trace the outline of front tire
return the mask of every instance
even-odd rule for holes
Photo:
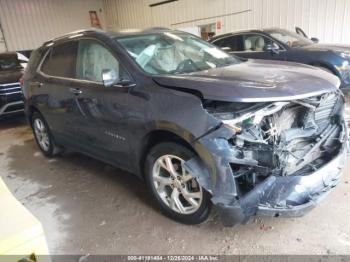
[[[32,128],[35,139],[37,144],[44,155],[48,157],[52,157],[56,155],[60,150],[59,149],[56,145],[53,138],[48,125],[47,123],[41,114],[37,112],[36,112],[32,114],[31,122]]]
[[[147,157],[145,167],[145,178],[148,188],[154,199],[158,204],[164,214],[175,220],[185,224],[198,224],[203,222],[209,217],[211,206],[210,194],[203,188],[202,188],[194,177],[184,169],[183,164],[188,160],[194,156],[193,152],[187,148],[179,144],[173,143],[162,143],[153,147],[150,151]]]

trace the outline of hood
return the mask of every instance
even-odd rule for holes
[[[340,84],[339,78],[321,70],[307,65],[285,62],[249,60],[239,64],[187,74],[152,77],[159,85],[172,88],[186,89],[198,91],[202,94],[203,98],[212,100],[232,102],[262,102],[285,101],[301,99],[337,90]]]
[[[1,71],[0,69],[0,85],[3,84],[19,82],[19,79],[22,77],[23,73],[21,70]]]
[[[350,45],[331,44],[313,44],[311,45],[310,45],[302,47],[303,49],[319,51],[334,51],[345,52],[349,52],[350,54]]]

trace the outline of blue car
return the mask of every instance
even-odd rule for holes
[[[320,44],[317,38],[308,39],[306,35],[300,28],[296,28],[297,33],[282,29],[276,28],[268,28],[270,29],[238,31],[217,36],[211,39],[210,42],[230,53],[242,58],[288,61],[302,63],[318,67],[339,77],[341,81],[341,88],[350,88],[350,46],[333,44]]]

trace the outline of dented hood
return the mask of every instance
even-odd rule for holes
[[[160,85],[166,87],[199,91],[205,99],[233,102],[255,102],[284,101],[300,99],[318,95],[336,90],[339,86],[340,82],[338,78],[322,70],[305,65],[286,62],[248,60],[248,61],[233,65],[192,73],[177,75],[156,76],[152,78]]]

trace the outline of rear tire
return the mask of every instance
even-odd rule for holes
[[[31,119],[31,124],[33,132],[36,142],[40,149],[43,154],[48,157],[52,157],[56,155],[61,151],[59,147],[57,146],[54,140],[49,127],[47,123],[41,114],[37,112],[34,112]]]
[[[158,204],[162,212],[167,216],[179,222],[186,224],[198,224],[204,222],[210,214],[211,206],[210,194],[203,188],[199,184],[193,176],[183,169],[183,163],[193,157],[194,153],[186,147],[179,144],[170,143],[161,143],[153,147],[150,151],[146,159],[145,168],[145,178],[147,186],[153,198]]]

